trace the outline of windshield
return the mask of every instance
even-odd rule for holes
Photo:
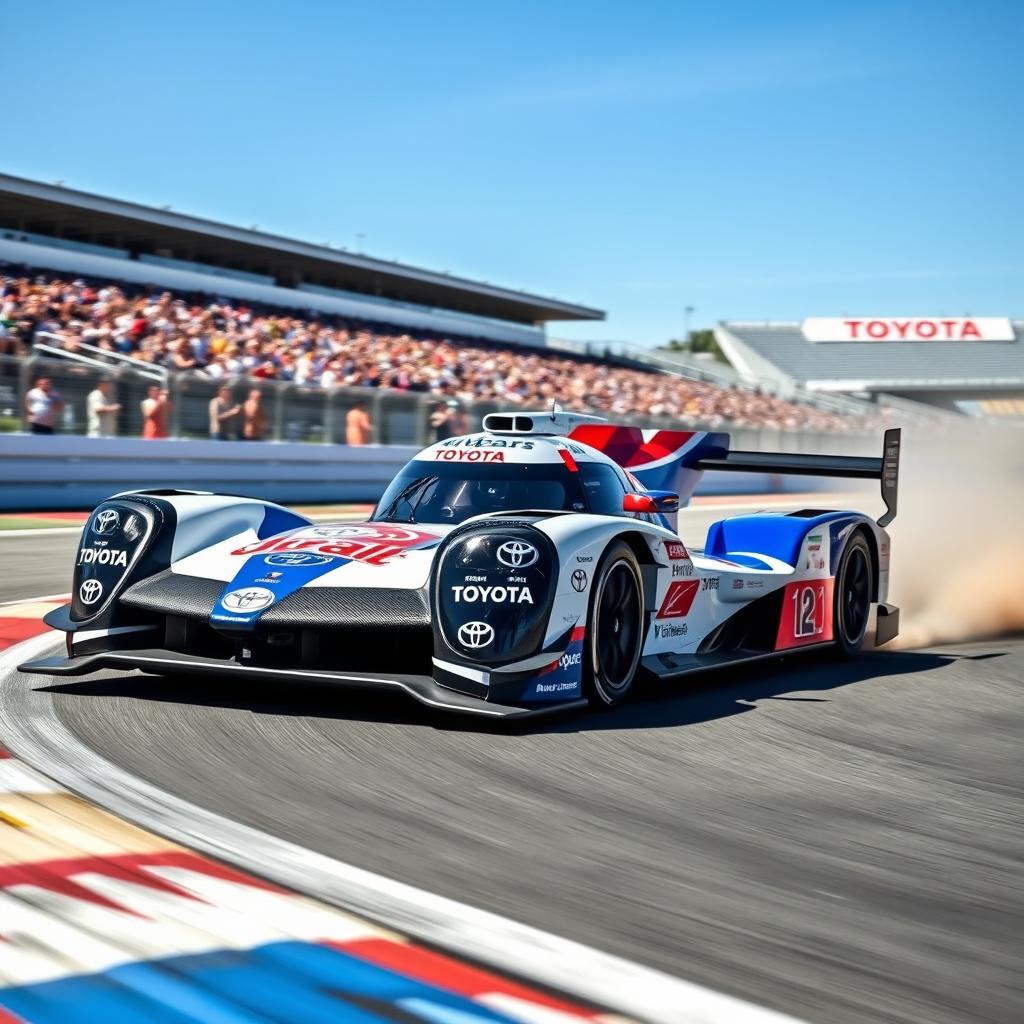
[[[564,465],[529,463],[490,465],[436,464],[418,460],[408,464],[387,488],[372,517],[374,521],[417,523],[457,524],[474,515],[494,512],[533,509],[555,511],[585,511],[587,506],[578,476],[570,473]]]

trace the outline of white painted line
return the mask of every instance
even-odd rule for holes
[[[560,991],[657,1024],[800,1024],[796,1019],[511,920],[347,864],[222,817],[138,779],[85,746],[54,714],[50,696],[15,673],[17,664],[40,656],[55,644],[52,635],[33,638],[0,653],[0,735],[12,753],[41,768],[67,788],[115,814],[177,842],[290,888],[336,905],[419,940]]]
[[[11,537],[40,536],[42,537],[60,535],[80,534],[85,524],[84,523],[78,526],[67,527],[15,529],[7,530],[0,529],[0,539]]]
[[[48,779],[14,759],[8,758],[0,758],[0,794],[38,794],[59,792],[60,788]]]
[[[0,602],[0,609],[15,606],[28,605],[53,602],[66,602],[71,600],[70,592],[62,594],[54,594],[41,597],[23,598]]]

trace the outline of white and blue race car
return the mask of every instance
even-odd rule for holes
[[[513,413],[486,416],[483,432],[441,441],[423,450],[395,477],[367,523],[318,524],[281,506],[254,499],[175,490],[122,493],[100,504],[83,530],[74,568],[72,603],[47,617],[48,624],[67,633],[67,657],[49,657],[21,667],[50,675],[78,675],[104,668],[320,682],[397,689],[440,709],[515,717],[585,704],[612,707],[625,699],[641,675],[667,681],[711,668],[828,646],[847,656],[862,648],[872,608],[876,608],[876,645],[896,636],[899,611],[886,603],[891,543],[884,527],[895,515],[900,431],[887,431],[882,458],[730,452],[728,434],[625,428],[573,413]],[[713,524],[702,550],[687,547],[671,524],[705,471],[723,470],[879,478],[887,511],[878,523],[860,512],[815,510],[735,516]]]

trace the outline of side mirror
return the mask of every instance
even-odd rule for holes
[[[623,511],[637,513],[653,514],[658,513],[671,513],[679,510],[679,496],[676,492],[662,491],[650,491],[644,494],[636,493],[629,493],[624,496],[623,503]]]

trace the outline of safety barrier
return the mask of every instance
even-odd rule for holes
[[[419,448],[408,445],[369,445],[360,447],[293,443],[123,439],[54,435],[0,434],[0,510],[55,509],[88,509],[118,491],[157,488],[204,490],[258,497],[283,503],[375,502],[393,476]],[[813,490],[810,479],[726,472],[706,475],[699,490],[704,494],[739,494]]]
[[[0,434],[0,509],[88,509],[117,491],[150,488],[195,489],[256,496],[285,503],[374,501],[400,467],[417,451],[411,446],[368,446],[355,448],[327,445],[126,439]]]

